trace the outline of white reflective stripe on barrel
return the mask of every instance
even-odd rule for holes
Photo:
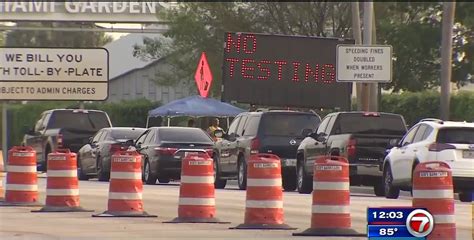
[[[260,187],[260,186],[264,187],[268,187],[277,186],[277,187],[282,186],[282,182],[281,178],[263,179],[248,178],[247,181],[247,186],[256,187]]]
[[[179,205],[190,205],[209,206],[214,206],[215,204],[215,199],[213,198],[179,198]]]
[[[435,224],[444,224],[455,223],[456,221],[455,216],[453,215],[433,215],[434,220]]]
[[[283,208],[283,201],[277,200],[247,200],[246,203],[246,207],[249,208]]]
[[[77,177],[77,170],[48,170],[47,173],[47,177]]]
[[[111,174],[110,178],[113,179],[127,179],[136,180],[140,180],[142,179],[142,175],[141,172],[111,172]]]
[[[38,186],[35,184],[7,184],[6,186],[6,190],[19,191],[36,191],[38,190]]]
[[[109,195],[109,199],[122,200],[141,200],[142,198],[142,193],[132,193],[114,192],[110,192]]]
[[[213,184],[214,182],[214,177],[212,176],[182,176],[180,181],[183,183],[192,183]]]
[[[317,181],[313,181],[313,190],[349,190],[349,182],[327,182]]]
[[[445,190],[441,189],[437,190],[419,190],[415,189],[414,191],[413,189],[413,198],[433,199],[441,199],[448,198],[450,199],[454,197],[454,194],[452,189],[450,190]]]
[[[312,208],[312,213],[322,213],[337,214],[341,214],[350,213],[350,206],[346,205],[313,205]]]
[[[79,189],[47,189],[46,191],[46,195],[49,196],[78,196],[79,194]]]
[[[37,171],[37,167],[35,166],[24,166],[8,165],[7,170],[7,172],[11,172],[28,173],[36,173]]]

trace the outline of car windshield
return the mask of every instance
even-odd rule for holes
[[[440,143],[462,144],[474,144],[474,128],[443,128],[439,130],[437,137],[437,142]]]
[[[131,139],[135,140],[147,129],[138,129],[132,128],[134,129],[113,129],[111,135],[113,139]]]
[[[212,139],[202,129],[196,128],[161,128],[158,134],[159,140],[167,142],[186,143],[213,143]]]
[[[313,131],[319,126],[320,120],[316,115],[310,114],[266,114],[262,119],[263,133],[264,135],[277,136],[302,136],[303,130],[306,129],[310,129]]]
[[[350,114],[343,114],[340,116],[338,125],[335,129],[337,134],[361,133],[370,134],[377,134],[404,135],[406,132],[406,127],[404,124],[404,122],[400,116],[383,114],[377,115],[366,115],[359,113],[352,113]]]
[[[55,111],[52,115],[47,128],[71,128],[79,130],[93,131],[97,131],[103,128],[111,127],[106,114],[103,112],[91,112],[93,111],[86,112],[64,111]]]

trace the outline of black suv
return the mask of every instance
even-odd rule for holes
[[[292,191],[296,189],[296,152],[300,143],[306,136],[317,128],[321,119],[316,113],[276,110],[261,112],[247,112],[239,114],[232,122],[228,129],[228,133],[223,136],[223,139],[217,141],[214,155],[215,183],[215,188],[224,188],[227,180],[234,179],[238,179],[238,185],[240,189],[246,189],[247,161],[251,154],[264,153],[275,154],[281,158],[283,188],[287,191]]]

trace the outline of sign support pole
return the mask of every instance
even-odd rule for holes
[[[440,112],[440,116],[442,120],[449,120],[450,110],[450,94],[451,82],[450,84],[452,69],[451,65],[452,59],[452,34],[453,24],[455,12],[455,2],[443,2],[442,29],[442,36],[441,59],[441,87]]]
[[[362,42],[361,32],[360,17],[359,2],[351,2],[352,18],[352,27],[353,35],[355,42],[356,45],[360,45]],[[354,82],[355,87],[356,91],[356,100],[357,110],[362,110],[362,90],[363,84]]]
[[[375,82],[370,84],[370,93],[369,110],[372,112],[377,112],[379,108],[378,100],[379,88],[379,83]],[[372,20],[371,22],[372,32],[371,40],[372,38],[371,45],[376,44],[376,34],[375,15],[373,8],[372,11]]]
[[[8,145],[7,143],[8,139],[8,135],[7,130],[8,132],[7,125],[7,110],[8,106],[7,101],[3,101],[2,108],[2,152],[3,156],[4,166],[8,167],[7,165],[8,149]]]
[[[373,45],[372,44],[372,24],[373,18],[373,2],[367,1],[369,2],[364,2],[363,26],[363,44],[367,46]],[[363,111],[370,111],[369,106],[370,108],[370,98],[371,100],[370,93],[371,93],[370,88],[370,84],[368,83],[364,83],[363,86],[362,91],[362,97]]]

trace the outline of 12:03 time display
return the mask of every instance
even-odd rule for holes
[[[374,219],[403,219],[404,217],[404,213],[401,211],[373,211],[372,214]]]

